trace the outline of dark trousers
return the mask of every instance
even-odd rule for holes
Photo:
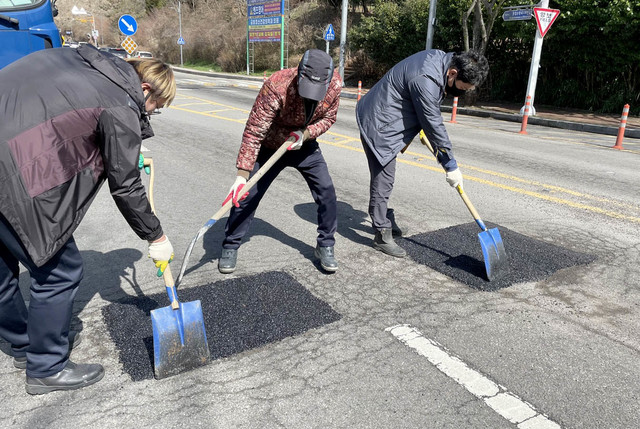
[[[69,350],[68,334],[72,313],[72,303],[83,274],[82,258],[72,237],[47,263],[40,267],[35,265],[5,218],[0,215],[0,336],[11,343],[14,356],[27,356],[27,376],[37,378],[50,376],[62,370],[67,365]],[[31,278],[29,308],[27,309],[19,288],[19,262],[28,270]]]
[[[368,212],[372,220],[372,225],[376,231],[386,228],[391,228],[392,224],[387,215],[388,202],[392,192],[394,184],[396,167],[396,156],[386,165],[382,166],[361,135],[361,140],[368,162],[370,174],[370,191]]]
[[[305,142],[300,150],[287,152],[278,160],[250,191],[248,196],[240,202],[240,208],[233,207],[225,227],[225,238],[223,242],[223,249],[238,249],[241,244],[242,239],[248,231],[256,210],[262,198],[271,184],[282,170],[287,167],[293,167],[301,173],[308,185],[314,200],[318,207],[317,212],[318,233],[317,242],[321,247],[334,246],[335,242],[334,235],[337,229],[337,202],[335,189],[328,171],[327,165],[316,140],[310,140]],[[251,177],[255,174],[264,163],[272,156],[275,151],[262,147],[259,153]]]

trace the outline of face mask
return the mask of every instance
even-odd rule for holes
[[[459,89],[455,84],[455,78],[452,86],[446,85],[446,92],[447,94],[452,96],[453,97],[459,97],[465,94],[466,91],[464,90]]]

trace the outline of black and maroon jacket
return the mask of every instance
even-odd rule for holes
[[[144,111],[144,98],[139,77],[132,66],[112,55],[102,53],[86,44],[76,49],[62,48],[39,51],[23,58],[0,70],[0,213],[8,220],[36,265],[40,266],[47,262],[71,236],[83,218],[105,179],[117,206],[133,230],[141,239],[152,240],[162,237],[162,229],[159,221],[152,212],[138,171],[138,161],[142,138],[153,135]]]

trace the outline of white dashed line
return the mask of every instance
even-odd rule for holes
[[[425,357],[442,372],[464,387],[475,396],[483,400],[486,404],[500,415],[512,423],[516,424],[519,429],[561,429],[560,425],[539,412],[531,405],[509,392],[502,386],[494,382],[478,372],[470,368],[461,360],[448,354],[440,344],[423,336],[418,330],[408,325],[398,325],[385,329],[403,343],[414,350],[420,355]]]

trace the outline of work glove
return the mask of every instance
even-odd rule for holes
[[[299,150],[302,146],[303,143],[305,139],[305,132],[301,130],[299,130],[290,133],[288,138],[287,141],[292,141],[292,142],[287,149],[288,150]]]
[[[248,194],[248,192],[243,193],[242,190],[245,186],[247,182],[245,178],[241,176],[237,176],[234,183],[231,187],[228,195],[222,204],[223,206],[231,199],[235,207],[239,207],[239,201],[243,200]]]
[[[155,265],[158,269],[157,276],[161,277],[164,271],[173,259],[174,255],[172,245],[167,236],[163,235],[162,239],[149,243],[148,253],[148,257],[152,258]]]
[[[145,173],[149,175],[150,173],[150,166],[144,166],[144,157],[142,153],[140,153],[139,158],[138,168],[141,169],[144,167],[144,169]]]
[[[463,187],[463,179],[462,174],[459,169],[460,168],[456,168],[455,170],[449,171],[446,172],[446,180],[453,188],[457,188],[458,186]]]

